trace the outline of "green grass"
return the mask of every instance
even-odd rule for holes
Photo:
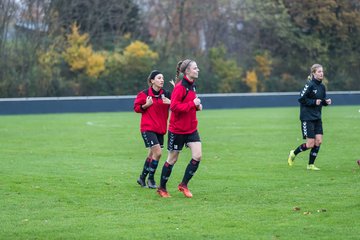
[[[173,198],[161,199],[153,190],[140,188],[135,182],[140,173],[146,153],[139,131],[139,115],[131,112],[116,113],[0,116],[0,239],[359,239],[360,229],[360,169],[355,160],[360,159],[360,117],[359,106],[332,107],[323,108],[324,140],[316,164],[322,170],[318,172],[307,171],[306,166],[309,152],[298,155],[293,168],[287,166],[287,153],[302,143],[298,113],[298,108],[268,108],[258,109],[212,110],[198,112],[199,128],[203,144],[203,160],[189,186],[195,197],[187,200],[176,188],[190,159],[190,150],[183,151],[168,183],[168,189]],[[157,180],[167,154],[165,150],[156,176]],[[300,211],[294,211],[293,207],[299,207]],[[327,212],[316,212],[324,208]]]

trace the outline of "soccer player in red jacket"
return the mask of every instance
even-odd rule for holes
[[[170,176],[172,169],[178,158],[179,154],[183,147],[185,145],[190,148],[192,154],[192,158],[186,168],[182,181],[178,186],[178,190],[182,192],[186,197],[191,198],[192,194],[188,188],[188,183],[197,170],[202,156],[202,147],[199,134],[197,128],[198,123],[196,115],[196,112],[202,110],[201,100],[197,97],[196,93],[195,82],[198,78],[199,69],[195,61],[188,59],[178,63],[177,67],[176,84],[172,93],[170,109],[171,111],[168,134],[168,157],[163,166],[160,182],[160,186],[156,192],[162,197],[170,197],[170,196],[166,188],[166,184]],[[181,72],[183,75],[182,79],[178,79]]]
[[[148,187],[153,189],[157,188],[154,177],[159,161],[161,157],[164,140],[164,136],[167,130],[167,124],[171,99],[170,93],[163,88],[164,82],[163,74],[157,70],[153,70],[148,77],[149,88],[138,93],[134,103],[134,111],[141,114],[140,131],[145,144],[145,147],[149,149],[147,158],[146,158],[142,172],[137,182],[141,187],[146,187],[145,178],[149,175],[147,183]]]

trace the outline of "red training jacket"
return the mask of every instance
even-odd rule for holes
[[[193,101],[196,97],[196,93],[195,84],[191,82],[185,76],[180,82],[176,84],[172,93],[171,106],[170,104],[171,113],[169,125],[169,131],[176,134],[191,134],[197,130],[198,121],[196,115],[197,109]]]
[[[139,92],[134,102],[134,111],[142,114],[141,118],[140,127],[140,132],[151,131],[160,134],[165,134],[167,130],[167,122],[169,114],[169,110],[170,106],[169,104],[164,104],[161,96],[163,95],[170,99],[171,97],[169,92],[163,89],[160,90],[159,95],[154,95],[152,87],[151,88]],[[152,96],[153,103],[151,106],[144,110],[141,106],[145,104],[147,96]]]

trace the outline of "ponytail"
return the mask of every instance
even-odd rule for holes
[[[179,80],[180,82],[182,77],[180,77],[180,74],[184,75],[186,70],[189,66],[192,61],[193,63],[193,61],[189,59],[185,59],[187,60],[180,61],[177,63],[175,79],[175,84],[179,82]]]
[[[184,61],[179,61],[177,64],[176,71],[175,80],[175,84],[179,82],[181,80],[180,77],[179,78],[181,72],[180,67],[183,62]]]

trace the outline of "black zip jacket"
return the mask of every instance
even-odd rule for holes
[[[300,96],[298,100],[300,104],[300,120],[302,121],[321,120],[321,114],[322,106],[326,106],[328,105],[325,100],[326,98],[326,91],[325,86],[321,83],[323,82],[316,80],[314,77],[312,80],[307,82],[303,89],[300,93]],[[321,99],[322,100],[320,105],[316,105],[316,101],[317,99]]]

